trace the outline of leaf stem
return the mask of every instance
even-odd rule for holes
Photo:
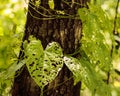
[[[118,0],[117,3],[115,11],[114,23],[113,30],[113,34],[116,35],[117,33],[116,28],[116,24],[118,11],[119,2],[120,0]]]

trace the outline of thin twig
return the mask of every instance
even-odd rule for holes
[[[116,23],[117,19],[118,11],[119,2],[120,0],[118,0],[117,3],[115,13],[114,21],[113,32],[114,35],[117,34],[116,29]]]
[[[117,19],[118,11],[119,2],[120,0],[118,0],[117,3],[115,10],[115,14],[114,21],[113,25],[114,23],[113,28],[113,35],[116,35],[117,34],[116,27],[116,23]],[[110,70],[107,75],[107,84],[109,84],[110,76]],[[111,54],[111,58],[112,58],[113,50],[113,46],[112,44]]]

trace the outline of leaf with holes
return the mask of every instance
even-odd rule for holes
[[[103,96],[111,96],[110,93],[109,87],[103,82],[98,74],[95,70],[94,67],[90,62],[88,57],[85,56],[87,56],[86,54],[82,54],[82,58],[81,56],[80,59],[79,59],[72,57],[68,56],[64,56],[64,61],[67,66],[73,74],[74,80],[74,82],[75,84],[79,82],[80,81],[81,81],[91,90],[94,95],[95,91],[98,95]]]
[[[47,82],[49,82],[53,80],[57,75],[58,71],[62,68],[63,64],[63,56],[62,49],[58,43],[54,42],[50,43],[49,43],[46,48],[45,50],[44,61],[44,71],[43,72],[45,77],[44,81],[41,81],[45,83],[46,86]]]
[[[28,43],[25,50],[26,62],[27,67],[32,77],[39,86],[41,89],[50,82],[56,77],[58,72],[61,68],[63,64],[63,56],[62,49],[58,43],[54,42],[48,44],[45,50],[46,51],[44,51],[40,41],[38,40],[34,40],[34,39],[29,42],[31,43]]]
[[[30,43],[27,44],[25,48],[25,55],[26,59],[25,57],[27,67],[30,73],[30,74],[38,85],[41,85],[40,79],[39,75],[40,76],[42,68],[43,70],[44,56],[44,51],[42,45],[40,41],[35,39],[30,40]]]

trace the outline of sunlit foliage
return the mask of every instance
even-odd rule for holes
[[[11,84],[11,82],[13,79],[14,72],[16,71],[16,67],[18,69],[16,65],[17,60],[19,53],[21,42],[24,30],[25,20],[26,12],[25,14],[24,7],[26,6],[24,2],[24,0],[4,0],[0,2],[0,96],[8,96],[8,94]]]

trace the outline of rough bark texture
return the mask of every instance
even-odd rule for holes
[[[29,4],[27,18],[27,20],[25,28],[25,34],[23,38],[23,41],[28,39],[29,36],[32,35],[41,40],[43,47],[45,48],[47,44],[53,41],[55,41],[59,43],[63,49],[63,52],[66,54],[70,54],[74,52],[79,46],[80,40],[81,35],[82,25],[81,21],[79,19],[75,19],[78,8],[82,7],[86,4],[87,0],[54,0],[54,6],[55,4],[54,10],[50,9],[49,5],[48,4],[48,0],[41,0],[40,7],[35,7],[34,5],[36,0],[31,0]],[[80,82],[74,86],[74,81],[72,77],[73,76],[72,72],[64,65],[62,69],[59,73],[57,77],[50,83],[44,87],[44,96],[80,96],[80,90],[81,82]],[[30,76],[26,67],[25,65],[20,75],[16,77],[15,76],[12,92],[12,96],[40,96],[40,89],[33,80]],[[19,58],[23,57],[24,53],[23,55],[22,51],[20,52],[20,56]],[[55,10],[58,10],[64,12],[64,14],[62,14]],[[22,46],[21,45],[21,50],[24,50]]]

